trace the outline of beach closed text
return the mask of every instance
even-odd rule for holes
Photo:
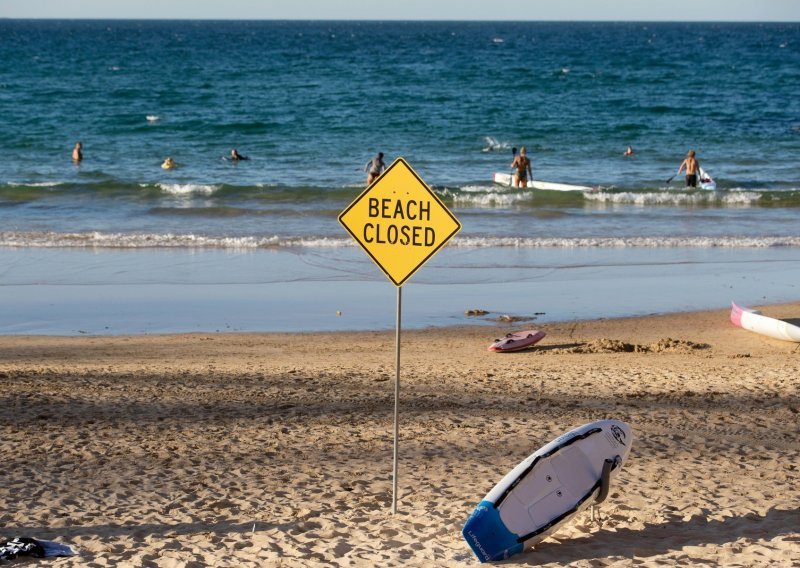
[[[369,197],[368,202],[368,218],[376,220],[365,223],[363,227],[363,238],[365,243],[385,244],[421,247],[432,247],[436,241],[435,231],[432,227],[423,225],[431,221],[431,201],[410,199],[404,200]]]

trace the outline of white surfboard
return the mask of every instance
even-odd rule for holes
[[[610,483],[620,470],[628,456],[633,438],[631,428],[625,423],[615,420],[599,420],[574,429],[539,449],[509,472],[480,502],[462,529],[463,536],[481,562],[501,560],[534,546],[591,505],[605,499]]]
[[[787,341],[800,342],[800,327],[785,321],[763,315],[759,312],[745,307],[740,307],[733,301],[730,317],[732,323],[744,329],[777,339]]]
[[[586,186],[549,182],[538,180],[527,180],[527,188],[556,191],[593,191],[594,188]],[[512,174],[496,172],[493,177],[494,183],[511,187],[514,179]]]

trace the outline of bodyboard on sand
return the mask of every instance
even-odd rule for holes
[[[535,344],[545,337],[546,333],[540,330],[527,330],[508,334],[503,338],[495,340],[488,348],[490,351],[501,352],[511,352],[526,349]]]

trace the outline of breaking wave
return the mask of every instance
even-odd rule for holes
[[[317,248],[341,248],[358,246],[350,237],[308,236],[220,236],[189,234],[123,233],[88,232],[76,233],[34,232],[0,232],[0,246],[12,248],[108,248],[121,249],[176,248],[227,249],[233,250],[290,247]],[[747,248],[800,247],[800,236],[748,237],[727,236],[637,237],[574,237],[552,238],[526,237],[482,237],[460,236],[451,240],[448,246],[463,248],[563,248],[567,249],[588,248]]]

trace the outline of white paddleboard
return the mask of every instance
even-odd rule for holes
[[[631,428],[623,422],[615,420],[599,420],[574,429],[539,449],[509,472],[480,502],[462,529],[463,536],[481,562],[501,560],[537,544],[592,504],[603,500],[607,494],[609,484],[620,470],[628,456],[633,438]]]
[[[787,341],[800,342],[800,327],[785,321],[763,315],[759,312],[745,307],[740,307],[733,301],[730,317],[732,323],[744,329],[777,339]]]
[[[701,167],[699,169],[698,187],[705,190],[710,190],[712,191],[717,189],[716,183],[714,179]]]
[[[550,182],[538,180],[527,180],[527,188],[556,191],[595,191],[592,187],[567,184]],[[493,177],[494,183],[511,187],[514,179],[512,174],[496,172]]]

